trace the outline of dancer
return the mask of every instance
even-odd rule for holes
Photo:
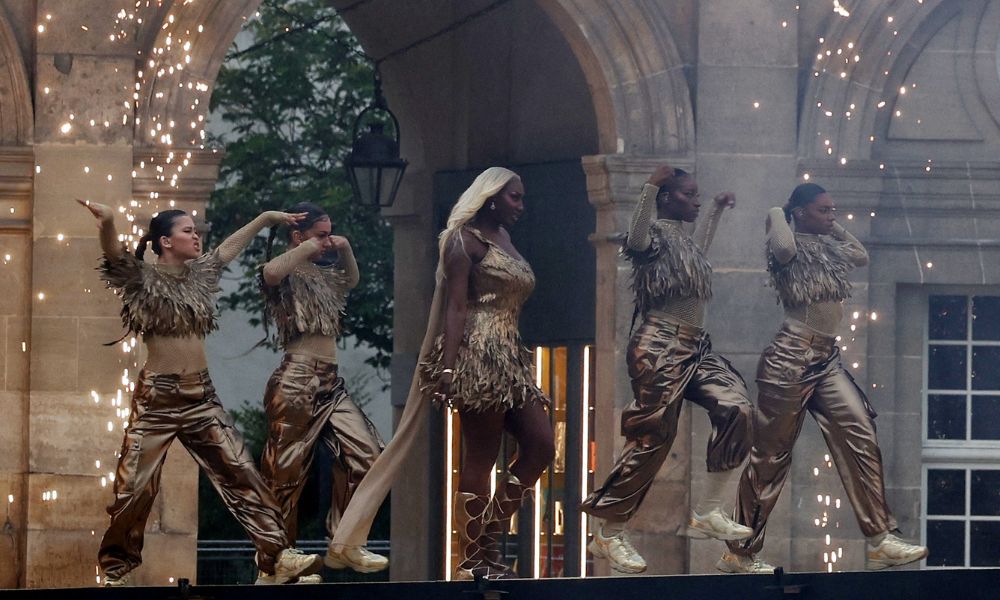
[[[437,282],[427,333],[421,350],[418,376],[414,378],[399,429],[358,489],[331,544],[337,550],[364,543],[374,515],[425,421],[428,401],[455,406],[460,416],[464,454],[458,489],[455,495],[455,525],[459,535],[459,562],[454,573],[455,579],[470,579],[477,575],[489,578],[510,576],[510,569],[502,562],[496,541],[554,455],[553,434],[545,408],[549,401],[533,382],[530,354],[523,348],[517,328],[520,309],[535,284],[532,270],[513,246],[507,231],[522,214],[524,188],[518,175],[506,169],[495,167],[485,170],[459,198],[440,237]],[[490,475],[498,455],[504,429],[518,441],[518,455],[491,498]]]
[[[105,257],[100,267],[101,277],[123,299],[122,320],[130,333],[141,335],[149,354],[137,378],[114,482],[115,502],[107,508],[112,520],[98,550],[106,587],[127,585],[128,573],[140,565],[145,524],[159,489],[161,469],[169,447],[176,437],[206,473],[232,514],[236,517],[256,546],[258,567],[280,584],[317,572],[323,566],[319,555],[306,555],[290,547],[275,499],[259,474],[230,415],[225,412],[215,392],[207,368],[203,337],[217,328],[214,300],[221,272],[263,227],[296,222],[305,216],[274,212],[264,213],[221,243],[216,250],[202,255],[200,238],[192,218],[178,209],[155,214],[134,255],[127,253],[116,232],[110,207],[78,200],[99,221],[100,241]],[[155,264],[147,264],[142,258],[148,245],[159,258]]]
[[[277,228],[272,228],[268,242],[267,263],[261,267],[260,282],[268,314],[277,326],[277,337],[286,354],[268,382],[264,399],[269,434],[262,458],[261,472],[280,506],[290,541],[294,543],[296,528],[295,509],[313,462],[316,442],[321,439],[331,452],[334,466],[332,502],[325,522],[329,536],[333,537],[350,497],[381,451],[383,444],[373,424],[351,399],[337,370],[336,345],[348,292],[359,283],[359,270],[348,239],[331,234],[331,220],[324,210],[312,203],[298,203],[287,212],[306,216],[290,225],[288,251],[271,261],[270,254]],[[333,569],[349,568],[361,572],[374,572],[387,568],[388,560],[361,547],[351,547],[347,552],[328,554],[324,562]],[[319,575],[300,578],[300,582],[322,581]],[[336,252],[339,265],[329,261],[330,251]]]
[[[626,356],[635,399],[622,412],[621,427],[627,443],[602,487],[589,494],[580,509],[601,520],[588,550],[597,558],[606,558],[614,570],[625,573],[644,573],[647,563],[627,538],[626,525],[639,507],[654,478],[667,457],[675,437],[684,397],[707,410],[712,424],[707,453],[707,491],[691,513],[688,530],[693,536],[732,540],[747,538],[753,531],[734,522],[722,508],[724,492],[731,478],[731,472],[743,462],[750,449],[750,405],[745,383],[729,362],[712,350],[709,337],[703,328],[705,308],[711,294],[711,267],[705,256],[724,209],[735,205],[734,194],[727,192],[716,196],[707,221],[694,240],[684,231],[684,224],[696,221],[700,206],[697,183],[691,175],[665,165],[656,170],[644,186],[631,223],[623,251],[632,264],[636,314],[643,319],[630,340]],[[651,221],[655,207],[657,220]]]
[[[717,569],[732,573],[773,572],[773,567],[755,556],[763,547],[766,522],[778,499],[791,465],[791,453],[808,410],[818,423],[868,544],[868,569],[877,570],[917,561],[928,555],[927,548],[905,542],[896,536],[896,522],[886,505],[881,452],[876,441],[875,412],[860,388],[842,365],[835,338],[843,313],[842,302],[850,296],[849,270],[868,264],[868,255],[862,244],[835,221],[834,201],[821,186],[809,183],[797,186],[785,206],[770,209],[767,220],[768,271],[785,311],[785,321],[770,345],[762,353],[757,370],[758,404],[754,427],[755,439],[749,463],[740,478],[737,521],[753,528],[753,536],[743,542],[729,542],[729,551],[717,562]],[[796,232],[788,226],[794,220]]]

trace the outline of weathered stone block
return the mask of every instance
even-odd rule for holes
[[[35,146],[35,159],[42,171],[35,176],[33,234],[35,238],[54,237],[61,233],[67,238],[90,238],[90,242],[81,239],[75,249],[91,259],[86,282],[97,282],[96,275],[92,270],[100,253],[96,219],[85,209],[77,205],[75,198],[106,204],[116,209],[116,225],[120,233],[128,232],[128,224],[116,208],[131,199],[132,187],[132,148],[128,146],[104,146],[82,145],[40,144]]]
[[[43,143],[81,143],[116,145],[127,145],[133,141],[133,93],[135,81],[135,56],[119,58],[64,54],[38,54],[36,58],[35,105],[35,141]],[[64,73],[55,63],[63,60],[70,71]]]
[[[123,434],[122,421],[116,414],[116,407],[111,405],[108,394],[100,394],[100,403],[95,403],[88,392],[52,392],[32,391],[31,398],[30,433],[32,443],[30,457],[30,468],[32,472],[81,475],[104,474],[114,471],[115,452],[119,450]],[[101,467],[97,471],[96,461],[100,461]]]
[[[697,95],[700,100],[697,121],[699,136],[698,153],[747,154],[776,154],[793,156],[796,149],[795,117],[797,113],[796,88],[798,70],[793,67],[746,67],[701,65],[699,69]],[[771,183],[786,181],[775,177]],[[754,108],[754,102],[760,103],[758,108]]]
[[[77,337],[78,319],[71,317],[33,317],[31,321],[31,339],[30,348],[32,368],[31,373],[31,388],[35,391],[68,391],[77,389],[78,357]]]
[[[698,37],[698,57],[700,65],[743,66],[747,67],[770,66],[797,67],[796,3],[790,0],[769,1],[765,0],[753,0],[735,3],[724,0],[702,0],[698,6],[699,27],[704,33]],[[781,21],[787,21],[788,27],[782,27]]]

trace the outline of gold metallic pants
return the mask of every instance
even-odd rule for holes
[[[337,364],[300,354],[287,354],[267,384],[264,401],[268,422],[269,435],[262,459],[261,473],[272,490],[280,507],[290,540],[294,542],[296,529],[296,507],[314,459],[316,442],[321,438],[331,452],[334,462],[332,503],[325,522],[331,539],[350,498],[382,450],[383,444],[374,426],[347,394],[343,379],[337,376]]]
[[[210,479],[227,507],[245,529],[258,550],[261,569],[270,573],[273,569],[273,558],[288,545],[275,500],[257,470],[240,434],[218,400],[207,370],[183,375],[161,374],[143,371],[139,374],[131,404],[130,424],[125,434],[114,483],[115,502],[107,508],[112,520],[99,549],[99,562],[105,574],[116,579],[140,565],[145,525],[159,488],[161,471],[168,449],[175,438],[179,439]]]
[[[712,424],[712,434],[708,442],[707,471],[716,472],[734,469],[742,463],[751,448],[750,425],[751,406],[744,381],[728,361],[712,351],[709,338],[703,329],[683,324],[661,316],[648,315],[631,338],[628,350],[628,367],[635,399],[622,411],[621,429],[626,445],[603,486],[592,493],[581,505],[581,511],[614,522],[627,521],[636,511],[668,454],[676,435],[682,400],[686,398],[707,410]]]
[[[754,444],[749,462],[740,479],[736,520],[754,529],[754,536],[748,540],[728,543],[732,551],[742,554],[758,553],[763,546],[766,522],[777,501],[789,471],[794,443],[799,436],[806,412],[811,413],[821,430],[864,535],[870,537],[895,528],[896,524],[885,502],[882,457],[876,438],[875,413],[864,394],[841,364],[834,337],[819,334],[797,321],[789,319],[761,355],[757,373],[759,393],[754,423]]]

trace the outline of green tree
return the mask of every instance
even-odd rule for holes
[[[377,351],[369,362],[383,371],[388,366],[391,349],[392,281],[391,229],[376,211],[353,203],[342,163],[351,146],[351,128],[358,113],[371,103],[373,96],[373,73],[371,63],[334,9],[325,0],[264,1],[256,18],[250,20],[221,69],[212,98],[212,117],[222,120],[226,131],[212,140],[225,146],[218,187],[212,196],[208,214],[214,244],[264,210],[280,210],[302,201],[315,202],[328,210],[335,232],[350,238],[363,276],[359,286],[351,293],[344,322],[345,332]],[[241,258],[238,267],[245,274],[237,291],[222,298],[223,308],[250,310],[252,325],[261,323],[262,302],[252,275],[264,258],[266,239],[260,235]]]

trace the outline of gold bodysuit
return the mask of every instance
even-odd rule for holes
[[[518,320],[522,306],[534,288],[535,279],[528,262],[512,256],[473,228],[464,229],[486,245],[487,251],[483,259],[473,266],[470,276],[468,309],[463,337],[454,366],[451,401],[461,410],[482,411],[504,411],[537,401],[546,403],[547,399],[534,383],[531,353],[523,346],[518,329]],[[420,365],[422,391],[428,395],[435,388],[442,369],[443,339],[443,333],[436,340],[428,360]]]

